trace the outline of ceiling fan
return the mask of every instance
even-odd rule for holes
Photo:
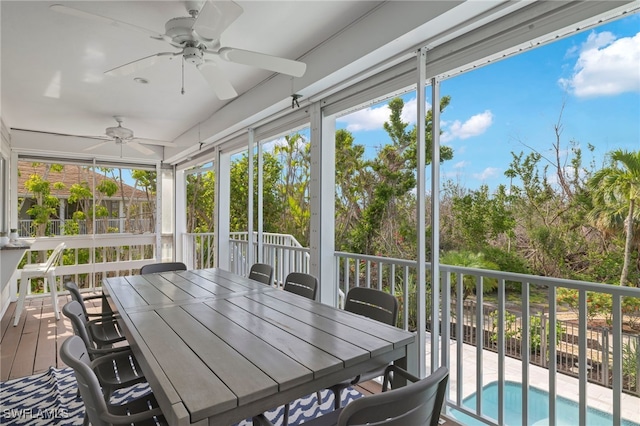
[[[123,118],[120,116],[114,116],[114,118],[118,124],[117,126],[109,127],[105,128],[105,133],[108,139],[103,142],[84,149],[84,151],[90,151],[109,143],[115,142],[120,148],[122,150],[123,145],[127,145],[143,154],[150,155],[155,153],[153,150],[139,143],[134,137],[133,131],[122,126]],[[102,136],[100,139],[104,139]]]
[[[189,16],[173,18],[166,22],[164,34],[111,18],[59,4],[49,6],[54,11],[127,29],[142,33],[154,39],[163,40],[179,50],[172,52],[160,52],[128,63],[106,71],[105,74],[116,76],[128,75],[157,63],[180,57],[186,62],[194,65],[212,88],[219,99],[229,99],[235,97],[237,93],[231,83],[217,65],[216,58],[226,61],[255,67],[300,78],[306,71],[306,63],[252,51],[220,46],[220,36],[243,12],[243,8],[231,0],[208,0],[203,2],[186,1],[186,5]]]

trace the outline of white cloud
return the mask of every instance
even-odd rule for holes
[[[338,121],[347,123],[346,130],[351,132],[373,130],[378,130],[382,129],[384,123],[389,120],[390,111],[388,105],[384,105],[375,107],[369,107],[339,118]],[[413,98],[405,102],[401,117],[401,120],[412,125],[416,123],[417,109],[417,99]],[[426,108],[431,108],[427,103]]]
[[[465,139],[482,134],[491,126],[493,119],[493,114],[488,109],[482,113],[473,116],[463,123],[458,120],[456,120],[450,123],[442,123],[443,125],[444,131],[440,138],[442,142],[446,143],[456,139]]]
[[[286,142],[284,137],[279,137],[279,138],[263,143],[262,150],[263,148],[263,152],[273,152],[276,146],[285,146]]]
[[[461,161],[453,165],[453,168],[456,169],[462,169],[466,167],[470,164],[468,161]]]
[[[412,124],[416,124],[417,110],[417,98],[413,98],[405,103],[401,116],[402,121]],[[425,105],[426,106],[425,111],[431,107],[427,102]]]
[[[389,120],[389,107],[386,105],[375,108],[371,107],[357,111],[353,113],[340,118],[337,120],[348,123],[346,129],[351,132],[371,130],[376,130],[382,128],[383,123]]]
[[[276,147],[284,147],[288,145],[285,137],[282,136],[267,142],[263,143],[262,148],[264,152],[273,152]],[[297,149],[302,150],[308,141],[304,135],[300,135],[302,136],[297,140],[296,145]]]
[[[612,33],[608,32],[597,33],[592,32],[581,47],[578,59],[573,69],[573,75],[567,79],[560,79],[558,83],[579,97],[605,96],[614,95],[626,92],[640,91],[640,32],[632,37],[627,37],[616,39]]]
[[[473,177],[482,181],[483,181],[491,177],[497,176],[500,170],[497,168],[492,167],[488,167],[480,173],[473,174]]]

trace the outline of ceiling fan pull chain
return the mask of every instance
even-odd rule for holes
[[[183,95],[185,94],[184,83],[184,63],[185,61],[183,57],[182,60],[182,85],[181,94]]]

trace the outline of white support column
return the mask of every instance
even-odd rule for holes
[[[425,199],[426,183],[426,148],[425,137],[426,131],[425,127],[426,105],[425,89],[426,81],[426,52],[425,47],[417,50],[417,86],[416,90],[417,102],[416,132],[417,142],[417,241],[417,327],[417,371],[413,371],[413,367],[409,363],[414,360],[408,360],[408,369],[421,377],[426,377],[426,314],[425,310],[426,302],[426,223]]]
[[[310,108],[311,161],[310,168],[310,209],[311,213],[310,224],[310,273],[318,278],[320,286],[320,301],[331,306],[338,306],[338,284],[335,280],[334,270],[335,266],[334,256],[335,250],[335,116],[323,117],[321,106],[317,101]]]
[[[257,145],[258,149],[258,171],[259,169],[258,178],[258,213],[257,236],[257,257],[255,260],[258,262],[263,262],[263,237],[264,219],[263,215],[264,201],[263,197],[264,193],[264,175],[263,177],[264,168],[263,145],[259,141]]]
[[[9,214],[10,222],[15,228],[19,228],[18,196],[18,154],[12,150],[10,155],[9,168],[10,178],[9,176],[10,186],[9,197],[8,201],[9,205]],[[9,282],[10,296],[10,301],[13,302],[17,301],[17,275],[15,272]]]
[[[161,204],[161,216],[160,218],[162,238],[164,243],[164,249],[167,253],[163,255],[164,259],[173,261],[177,260],[177,256],[182,256],[178,250],[178,239],[182,239],[182,231],[179,235],[176,231],[175,218],[177,204],[176,199],[175,168],[162,168],[159,162],[160,172],[159,178],[162,186],[157,189],[161,192],[161,199],[155,202]],[[181,204],[184,205],[184,199]],[[182,211],[186,212],[186,209]]]
[[[60,235],[64,235],[64,231],[66,214],[66,205],[67,199],[64,199],[64,198],[59,200],[59,205],[60,231]]]
[[[247,225],[247,245],[247,254],[246,258],[247,266],[247,270],[254,264],[254,225],[253,221],[254,201],[254,166],[255,134],[254,129],[250,128],[248,131],[248,182]],[[263,171],[259,170],[258,173],[261,175]]]
[[[187,241],[185,235],[187,232],[187,216],[186,193],[186,175],[183,170],[177,171],[175,165],[173,169],[174,177],[173,187],[174,191],[174,203],[175,207],[174,214],[174,226],[176,238],[175,241],[175,257],[176,261],[181,261],[186,264],[190,270],[194,267],[192,256],[186,256],[188,248],[184,246]]]
[[[118,204],[118,211],[119,225],[120,233],[126,232],[125,231],[126,227],[125,220],[125,205],[123,201],[119,199]]]
[[[216,266],[225,269],[230,269],[229,243],[230,227],[230,178],[231,156],[229,153],[223,152],[218,148],[215,155],[216,160],[215,162],[216,196],[214,209],[215,221],[216,261]]]
[[[432,116],[433,120],[432,129],[432,134],[431,191],[431,281],[432,285],[431,310],[431,322],[432,326],[431,339],[431,371],[435,371],[440,365],[438,345],[440,335],[439,330],[440,292],[440,268],[439,255],[440,247],[439,243],[440,239],[440,202],[439,195],[440,173],[440,84],[436,78],[432,78],[431,82],[432,92]],[[443,346],[449,342],[442,342]],[[444,324],[445,328],[450,325]]]
[[[163,257],[162,242],[162,212],[163,208],[162,193],[162,174],[161,163],[157,162],[156,165],[156,215],[155,225],[156,245],[156,260],[160,262],[164,261]]]

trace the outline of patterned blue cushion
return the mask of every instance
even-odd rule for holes
[[[2,411],[0,415],[0,425],[36,425],[40,426],[67,425],[82,425],[84,414],[84,406],[81,399],[77,396],[77,386],[73,370],[69,368],[59,369],[51,367],[47,372],[23,378],[15,379],[0,383],[0,401],[2,401]],[[322,402],[319,406],[315,393],[290,403],[289,425],[294,426],[333,409],[333,394],[327,390],[321,392]],[[117,390],[110,401],[115,404],[120,404],[128,400],[142,395],[150,391],[147,384],[139,384],[130,388]],[[265,413],[266,417],[276,425],[281,424],[284,411],[282,406]],[[355,390],[350,388],[342,392],[343,406],[353,400],[364,396]],[[238,426],[252,426],[250,419],[239,423]]]

